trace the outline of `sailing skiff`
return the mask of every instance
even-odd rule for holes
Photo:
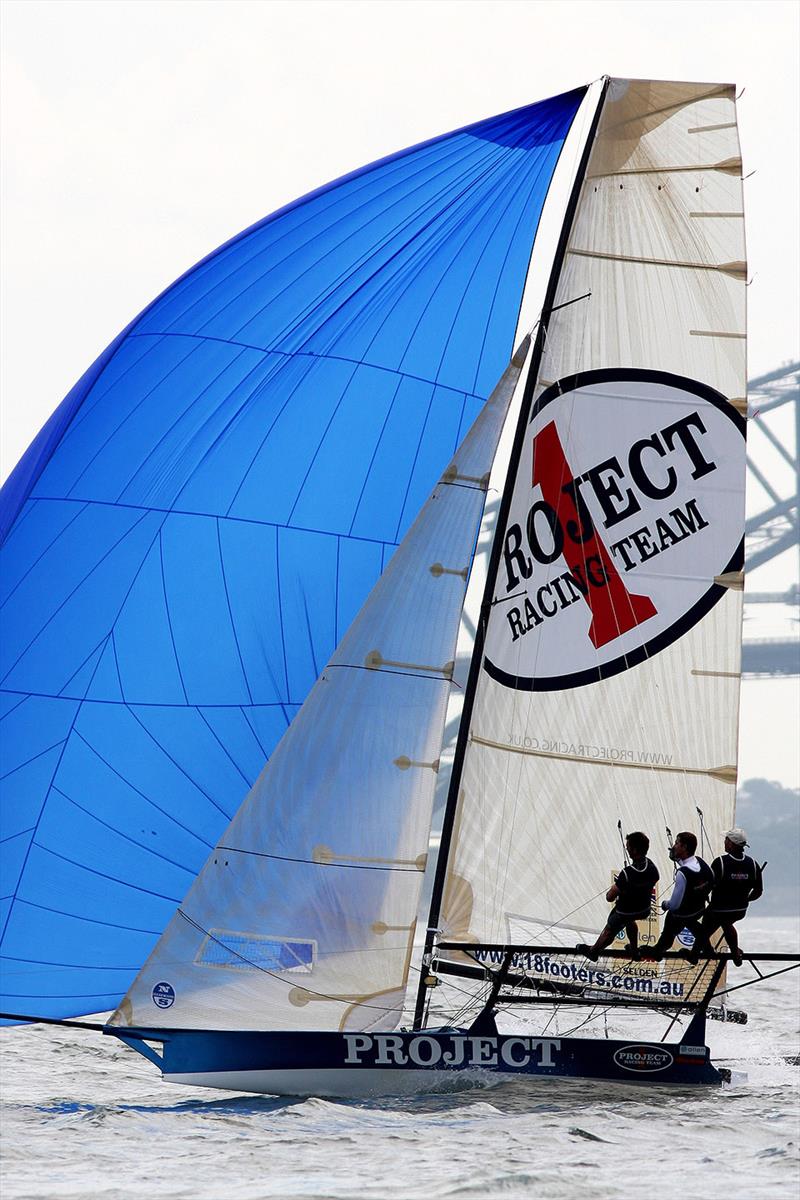
[[[705,1037],[708,1016],[725,1017],[727,954],[717,949],[692,966],[679,947],[658,964],[635,961],[618,945],[594,965],[574,947],[602,925],[621,831],[646,830],[664,882],[670,875],[661,830],[695,828],[715,847],[734,814],[743,573],[746,404],[744,224],[734,89],[727,85],[602,79],[598,84],[463,132],[501,156],[460,165],[460,188],[535,148],[553,147],[551,175],[570,126],[582,139],[546,290],[533,322],[530,271],[523,270],[510,362],[108,1022],[96,1027],[145,1055],[173,1082],[258,1092],[352,1096],[423,1090],[519,1076],[570,1076],[659,1083],[718,1083]],[[406,278],[371,290],[373,262],[364,257],[352,293],[367,297],[353,324],[370,324],[370,304],[403,305],[404,285],[427,265],[409,259]],[[458,275],[460,226],[446,217],[462,193],[450,192],[438,234]],[[482,285],[479,255],[457,285],[464,304]],[[330,303],[320,326],[333,338],[341,310]],[[657,940],[656,901],[640,940]],[[455,317],[443,362],[460,351]],[[522,210],[512,236],[534,241]],[[497,197],[479,214],[488,231]]]

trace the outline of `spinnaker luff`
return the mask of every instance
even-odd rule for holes
[[[3,880],[0,922],[4,1008],[61,1016],[105,1010],[116,1005],[281,737],[494,386],[512,353],[534,237],[553,172],[584,87],[402,151],[312,193],[231,240],[175,283],[123,332],[71,391],[24,456],[2,492],[2,596]]]

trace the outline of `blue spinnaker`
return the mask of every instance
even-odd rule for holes
[[[0,713],[3,742],[2,900],[3,1010],[63,1017],[115,1007],[262,767],[510,358],[536,228],[560,150],[585,90],[579,89],[407,149],[317,190],[234,238],[178,280],[121,334],[75,386],[34,441],[2,491],[2,649]]]

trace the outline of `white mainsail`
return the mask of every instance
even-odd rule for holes
[[[536,377],[530,418],[508,484],[510,504],[494,579],[472,697],[464,701],[470,721],[461,763],[456,762],[442,852],[447,858],[443,903],[430,922],[468,942],[548,942],[567,946],[604,926],[611,869],[622,864],[619,828],[648,832],[664,889],[671,880],[666,828],[701,832],[699,808],[715,853],[733,816],[739,691],[745,458],[745,276],[741,170],[732,87],[610,80],[557,281]],[[448,896],[458,896],[458,918],[448,913]]]
[[[519,381],[531,341],[526,338],[318,681],[112,1019],[112,1024],[214,1029],[388,1029],[396,1025],[405,994],[439,758],[463,598],[485,501],[488,474],[508,410],[519,411],[522,387]]]

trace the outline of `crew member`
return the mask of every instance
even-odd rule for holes
[[[649,839],[644,833],[637,831],[627,835],[625,846],[631,862],[621,870],[606,895],[607,901],[616,901],[605,926],[593,945],[580,944],[575,948],[593,961],[597,961],[602,950],[607,947],[624,926],[628,937],[627,948],[634,958],[639,958],[637,921],[649,917],[654,888],[659,878],[658,870],[648,857]]]
[[[762,871],[758,863],[743,850],[748,845],[745,832],[738,827],[725,833],[724,854],[714,859],[711,865],[713,880],[710,903],[702,918],[700,935],[688,957],[690,962],[697,964],[700,953],[708,949],[711,937],[721,928],[735,965],[741,966],[743,960],[735,924],[745,916],[749,903],[758,899],[763,893]]]
[[[661,935],[655,945],[644,953],[645,958],[659,962],[672,945],[676,936],[686,927],[698,939],[700,935],[700,920],[713,880],[711,869],[702,859],[696,856],[697,838],[692,832],[681,832],[676,837],[668,856],[678,864],[672,894],[661,906],[665,913],[664,923]]]

